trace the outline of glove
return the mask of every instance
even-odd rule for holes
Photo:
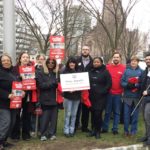
[[[136,88],[135,84],[132,83],[128,83],[127,86],[128,89],[132,89]]]

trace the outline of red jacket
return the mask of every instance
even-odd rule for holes
[[[107,69],[109,72],[111,76],[112,80],[112,86],[110,90],[110,93],[113,94],[122,94],[123,90],[123,88],[121,86],[121,79],[124,72],[126,68],[125,65],[121,64],[116,65],[112,64],[108,64],[110,65],[107,65]]]

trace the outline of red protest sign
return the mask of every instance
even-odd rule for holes
[[[14,95],[12,99],[10,101],[10,108],[13,109],[21,108],[22,104],[22,83],[21,82],[13,81],[12,86],[12,92]]]
[[[53,59],[59,59],[63,60],[64,59],[64,55],[65,51],[64,53],[65,49],[64,51],[65,47],[64,36],[50,36],[50,58]]]
[[[22,80],[23,90],[35,90],[36,88],[35,73],[35,67],[33,66],[20,66],[19,69],[20,74],[22,78]]]

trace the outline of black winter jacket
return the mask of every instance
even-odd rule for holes
[[[12,70],[12,66],[10,69],[6,69],[2,67],[0,67],[0,108],[7,109],[11,108],[10,107],[10,99],[8,97],[10,93],[11,95],[12,89],[12,82],[17,80],[17,77],[13,74]]]
[[[94,109],[100,110],[103,109],[106,102],[106,97],[108,93],[110,88],[111,88],[112,82],[111,77],[108,71],[107,71],[105,66],[103,65],[98,68],[94,68],[90,71],[89,75],[90,81],[90,89],[89,94],[90,92],[90,98],[93,110]]]
[[[150,77],[148,75],[148,68],[146,68],[144,72],[143,72],[141,77],[140,80],[141,85],[140,88],[140,95],[142,96],[143,91],[145,91],[148,87],[148,91],[147,89],[148,92],[148,95],[144,97],[144,103],[142,104],[149,102],[150,102]]]
[[[90,61],[89,64],[86,65],[88,66],[84,67],[82,59],[82,55],[81,57],[79,57],[77,61],[78,61],[78,70],[81,72],[89,72],[91,70],[93,63],[92,57],[90,55],[89,57]]]
[[[57,85],[56,74],[54,72],[50,72],[47,74],[44,73],[43,69],[39,70],[36,73],[36,77],[37,85],[39,92],[39,100],[42,105],[52,106],[56,106],[57,105],[56,98],[56,93]]]

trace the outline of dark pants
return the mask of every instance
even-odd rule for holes
[[[11,136],[13,130],[16,122],[16,116],[18,115],[19,111],[19,109],[12,109],[10,110],[11,116],[11,122],[9,132],[9,136]]]
[[[42,107],[43,112],[41,118],[41,124],[40,122],[41,128],[40,126],[41,130],[41,136],[54,135],[56,134],[57,118],[58,112],[57,106],[50,106],[49,109],[47,107],[46,109]]]
[[[22,137],[23,139],[30,138],[31,121],[31,112],[29,112],[29,102],[23,102],[22,109],[22,113],[21,110],[19,111],[16,117],[16,121],[14,127],[12,131],[11,138],[14,139],[19,139],[20,137],[20,130],[22,126]],[[21,116],[20,114],[21,112]]]
[[[86,130],[88,127],[89,118],[89,114],[90,110],[89,109],[86,105],[82,104],[82,116],[81,120],[82,124],[82,130]]]
[[[10,137],[13,139],[20,139],[20,122],[21,124],[20,119],[20,110],[18,110],[18,113],[16,115],[14,126],[13,126]]]
[[[81,101],[78,107],[77,115],[76,116],[76,120],[75,127],[76,129],[80,127],[80,120],[82,108],[82,104]]]
[[[92,130],[97,133],[100,133],[102,125],[102,112],[104,111],[100,110],[93,110],[91,111],[92,125]]]
[[[148,139],[149,142],[150,140],[150,101],[148,104],[147,102],[144,106],[144,117],[146,132],[146,136]]]
[[[31,112],[29,112],[29,103],[27,102],[23,104],[22,115],[22,138],[29,138],[30,136],[30,131],[31,127],[30,129],[31,125]]]
[[[5,142],[7,138],[8,137],[11,123],[11,114],[9,109],[0,109],[0,145],[3,144],[4,140]]]

